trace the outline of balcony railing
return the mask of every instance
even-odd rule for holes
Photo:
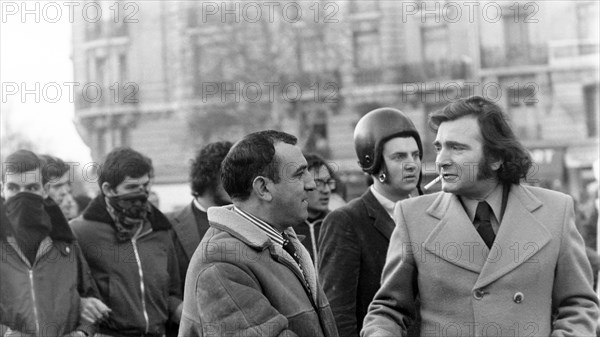
[[[98,39],[102,37],[103,26],[101,22],[97,22],[95,23],[87,23],[86,26],[86,33],[85,35],[86,41],[90,41]]]
[[[506,47],[481,47],[481,60],[483,68],[494,68],[525,65],[543,65],[548,63],[548,47],[544,44],[527,44],[523,45],[514,45]]]
[[[366,69],[359,69],[355,70],[354,75],[354,83],[357,85],[365,85],[381,83],[383,82],[383,76],[384,69],[380,68],[370,68]]]
[[[368,12],[378,12],[380,9],[380,5],[378,1],[350,1],[348,4],[348,9],[350,14],[358,14]]]
[[[128,36],[129,32],[127,23],[123,23],[105,22],[100,21],[93,23],[87,23],[86,32],[85,37],[86,41],[90,41],[102,39],[107,38],[117,37]]]
[[[119,88],[115,87],[103,87],[99,90],[90,87],[85,90],[87,91],[79,90],[75,95],[75,107],[77,110],[94,108],[104,108],[110,106],[124,106],[139,105],[139,87],[131,85],[129,86],[125,86],[121,85]]]
[[[382,68],[360,69],[355,70],[354,75],[354,81],[355,85],[385,84],[399,84],[429,82],[440,80],[447,80],[466,79],[471,76],[471,66],[467,61],[457,60],[440,60],[438,61],[429,61],[418,63],[407,63],[399,65]]]
[[[600,53],[599,42],[596,40],[563,40],[559,41],[551,41],[549,45],[550,63],[569,62],[571,63],[584,58],[594,58],[596,62]]]

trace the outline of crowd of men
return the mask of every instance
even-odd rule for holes
[[[354,141],[359,165],[374,183],[358,198],[334,210],[329,203],[339,182],[332,165],[318,155],[302,152],[295,136],[274,129],[251,133],[235,143],[225,141],[208,144],[198,151],[190,167],[191,200],[182,210],[164,215],[150,200],[154,171],[151,159],[131,148],[115,148],[104,158],[98,181],[99,193],[94,199],[72,198],[68,165],[58,158],[21,149],[9,155],[3,164],[0,234],[0,336],[160,337],[167,336],[365,336],[596,336],[599,317],[598,298],[594,290],[591,255],[577,229],[572,198],[561,193],[523,183],[532,163],[529,154],[515,136],[500,106],[478,95],[453,102],[428,117],[436,137],[433,144],[423,144],[414,123],[400,110],[384,107],[365,114],[355,126]],[[424,146],[434,146],[442,192],[423,195],[421,165]]]

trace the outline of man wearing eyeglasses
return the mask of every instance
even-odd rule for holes
[[[321,225],[325,217],[329,212],[329,202],[332,191],[336,188],[336,181],[333,177],[334,173],[330,165],[327,164],[323,158],[316,154],[305,154],[309,172],[313,175],[316,185],[316,189],[308,192],[308,218],[299,226],[294,228],[297,234],[306,236],[301,243],[306,247],[316,268],[318,268],[318,253],[317,246]]]

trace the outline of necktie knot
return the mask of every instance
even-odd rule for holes
[[[477,221],[490,221],[491,208],[487,202],[483,201],[481,203],[480,201],[477,207],[474,220]]]

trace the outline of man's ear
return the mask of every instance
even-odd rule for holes
[[[42,189],[43,197],[43,198],[47,198],[49,195],[50,186],[51,186],[50,182],[46,182],[46,184],[44,184]]]
[[[107,182],[103,182],[101,186],[102,191],[105,196],[111,196],[115,194],[111,189],[110,184]]]
[[[502,166],[503,162],[503,160],[501,159],[499,159],[495,161],[490,163],[490,166],[491,170],[496,171]]]
[[[271,201],[273,197],[270,190],[271,186],[271,180],[267,178],[261,176],[257,176],[253,181],[252,186],[254,193],[261,199],[267,201]]]

